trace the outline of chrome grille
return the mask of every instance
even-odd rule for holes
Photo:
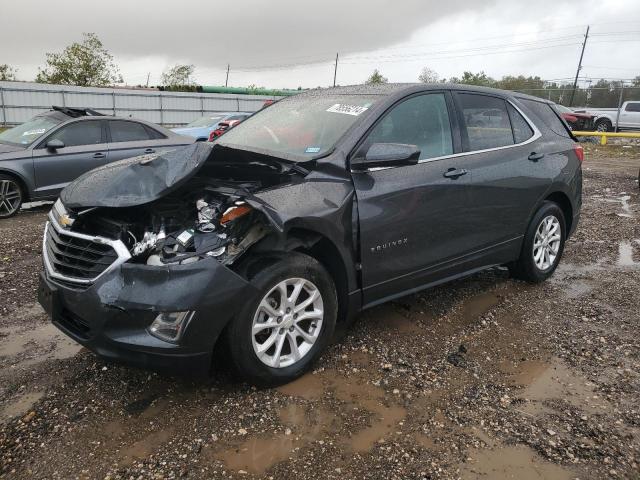
[[[95,237],[66,230],[59,226],[54,215],[50,214],[45,229],[43,244],[43,254],[45,266],[49,276],[62,282],[83,285],[88,285],[92,283],[103,274],[128,260],[130,256],[128,249],[121,241],[116,241],[100,237]]]

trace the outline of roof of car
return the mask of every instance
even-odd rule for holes
[[[367,85],[358,85],[335,87],[331,88],[310,90],[300,94],[300,96],[322,96],[335,94],[338,95],[377,95],[388,96],[398,94],[403,92],[408,93],[423,91],[448,89],[453,90],[475,91],[483,93],[497,94],[538,101],[546,103],[554,103],[545,99],[518,92],[465,84],[439,83],[428,84],[422,83],[383,83],[385,84]]]

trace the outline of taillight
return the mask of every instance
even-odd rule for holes
[[[581,163],[584,161],[584,150],[582,146],[583,145],[576,144],[574,148],[574,151],[577,157]]]

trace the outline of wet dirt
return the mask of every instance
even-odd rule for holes
[[[600,146],[587,153],[585,164],[584,206],[579,230],[567,244],[562,264],[550,281],[534,286],[511,280],[504,269],[494,269],[377,307],[361,314],[309,373],[293,383],[274,389],[256,389],[236,382],[224,371],[209,381],[192,381],[108,363],[72,344],[52,326],[34,303],[45,209],[23,213],[1,225],[0,246],[0,479],[132,478],[437,479],[566,479],[636,478],[640,468],[640,352],[637,341],[640,305],[640,227],[637,220],[640,204],[636,181],[640,154],[611,157]]]

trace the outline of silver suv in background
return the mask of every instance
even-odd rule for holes
[[[65,186],[89,170],[122,159],[144,154],[165,152],[179,146],[191,144],[195,139],[177,134],[157,125],[145,121],[103,115],[91,109],[52,107],[51,111],[45,112],[18,126],[0,133],[0,219],[10,217],[18,212],[22,203],[29,201],[54,200]]]

